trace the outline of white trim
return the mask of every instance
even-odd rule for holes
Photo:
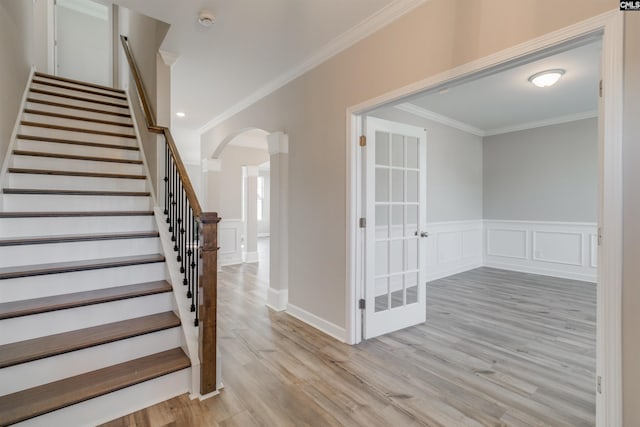
[[[236,114],[247,108],[285,85],[372,34],[429,0],[395,0],[346,32],[329,42],[304,61],[262,87],[214,118],[198,129],[199,133],[204,133]]]
[[[270,156],[278,154],[288,154],[289,150],[289,146],[288,135],[282,132],[275,132],[268,135],[267,136],[268,151]]]
[[[325,320],[305,310],[290,303],[287,303],[286,313],[332,337],[342,342],[347,342],[345,329],[339,326]]]
[[[258,166],[252,165],[246,165],[245,168],[246,173],[245,177],[250,178],[257,178],[259,174],[259,171]]]
[[[287,309],[288,299],[288,289],[284,289],[280,290],[271,288],[269,288],[267,292],[267,306],[276,311],[283,311]]]
[[[494,268],[504,270],[526,273],[560,278],[588,282],[594,282],[594,276],[589,274],[573,273],[569,273],[563,270],[558,269],[534,267],[527,265],[521,265],[505,262],[485,261],[483,265],[485,267]]]
[[[478,136],[482,137],[486,135],[485,131],[479,128],[451,118],[434,112],[423,108],[408,102],[407,102],[393,106],[397,109],[444,125]]]
[[[180,55],[176,53],[167,51],[160,49],[158,52],[163,62],[166,66],[171,67],[175,64],[178,59]]]
[[[242,255],[243,263],[255,263],[259,261],[259,255],[257,251],[254,251],[250,252],[243,252]]]
[[[270,237],[270,233],[258,233],[258,238],[268,238]]]
[[[104,9],[109,7],[101,3],[92,1],[72,0],[57,0],[57,5],[68,9],[73,10],[82,14],[88,15],[98,19],[108,21],[109,19],[109,11],[105,16]]]
[[[489,130],[485,132],[484,136],[490,136],[507,133],[520,131],[537,128],[572,122],[585,119],[598,117],[598,111],[596,110],[589,111],[561,116],[543,120],[536,121],[500,128]]]
[[[601,157],[600,182],[603,194],[600,199],[601,221],[605,235],[599,258],[597,345],[597,376],[602,376],[602,393],[596,393],[596,426],[601,427],[622,427],[622,368],[621,313],[622,270],[622,151],[623,47],[624,16],[616,9],[607,12],[531,40],[386,93],[347,108],[346,113],[347,193],[346,214],[347,240],[346,293],[347,336],[350,343],[360,342],[360,312],[355,305],[361,294],[359,271],[360,258],[357,219],[360,213],[358,195],[361,165],[358,154],[358,140],[363,113],[429,89],[433,89],[495,72],[509,65],[547,55],[571,42],[604,34],[602,47],[604,96],[599,117],[604,130],[600,145]]]

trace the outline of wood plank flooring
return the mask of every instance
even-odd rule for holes
[[[482,268],[433,282],[428,285],[428,314],[426,323],[353,346],[342,344],[284,313],[276,313],[265,307],[267,271],[258,264],[224,267],[220,275],[219,316],[224,388],[219,396],[203,401],[191,401],[184,395],[108,423],[106,427],[135,426],[548,426],[595,426],[595,342],[596,286],[590,283]]]

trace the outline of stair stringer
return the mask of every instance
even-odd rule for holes
[[[7,177],[7,171],[9,167],[11,155],[16,143],[18,130],[20,129],[22,119],[26,105],[27,100],[33,78],[36,71],[35,67],[32,66],[30,70],[29,76],[25,87],[20,105],[20,107],[9,142],[7,152],[0,170],[0,184],[4,184]],[[3,202],[5,197],[0,196],[0,213],[4,210]],[[0,185],[0,195],[2,194],[2,185]]]

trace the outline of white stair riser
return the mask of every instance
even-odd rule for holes
[[[19,134],[32,136],[47,137],[77,141],[102,143],[106,144],[125,145],[133,146],[135,143],[135,139],[123,137],[97,134],[93,134],[82,132],[60,130],[30,126],[20,125]],[[84,125],[85,126],[77,126],[81,129],[92,129],[92,127]]]
[[[128,107],[124,107],[112,106],[90,102],[70,99],[63,97],[52,95],[47,95],[33,92],[29,92],[29,98],[53,102],[60,103],[88,108],[97,109],[103,111],[108,111],[112,112],[129,114]]]
[[[142,179],[132,179],[70,176],[20,173],[10,173],[8,176],[8,186],[11,188],[34,189],[82,190],[124,191],[130,191],[143,192],[147,190],[146,180]]]
[[[86,427],[94,426],[126,415],[167,400],[179,395],[189,392],[191,385],[191,368],[188,368],[105,395],[16,424],[15,427],[40,427],[63,426]]]
[[[17,139],[15,149],[19,150],[49,153],[64,154],[86,156],[112,158],[131,160],[140,160],[140,152],[136,150],[113,148],[97,147],[80,145],[40,141],[34,141]]]
[[[91,327],[174,310],[174,298],[172,292],[117,301],[106,304],[99,304],[52,312],[3,320],[0,324],[0,345],[15,342]]]
[[[33,79],[43,81],[46,83],[51,83],[66,86],[73,89],[74,88],[93,91],[105,94],[109,94],[124,95],[124,93],[112,91],[106,89],[84,85],[66,81],[62,81],[44,76],[35,76]],[[33,84],[39,84],[38,82]]]
[[[83,260],[107,258],[124,256],[151,255],[161,252],[159,238],[140,238],[138,239],[127,239],[44,244],[8,246],[0,246],[0,268],[7,267]]]
[[[154,263],[104,269],[82,271],[17,278],[0,280],[0,303],[44,297],[56,295],[80,292],[161,280],[165,280],[167,275],[165,262]]]
[[[28,121],[63,126],[78,128],[82,128],[102,131],[119,133],[135,135],[134,129],[130,127],[116,125],[84,121],[80,120],[61,118],[38,114],[24,113],[21,120]],[[81,117],[82,117],[82,114],[75,114]]]
[[[151,201],[150,197],[137,196],[89,196],[67,195],[38,195],[4,194],[4,207],[5,211],[13,212],[74,211],[134,211],[149,210],[151,207]]]
[[[95,161],[72,159],[32,156],[12,155],[9,166],[17,168],[38,169],[69,171],[96,172],[127,174],[144,174],[144,169],[142,164],[113,162]]]
[[[181,331],[179,327],[155,332],[64,354],[5,368],[0,371],[0,396],[12,393],[29,388],[125,362],[138,358],[179,347],[181,339]]]
[[[69,108],[44,104],[37,102],[26,102],[26,108],[29,109],[54,113],[76,116],[80,116],[93,119],[104,120],[126,124],[132,124],[132,119],[129,117],[124,117],[117,115],[87,111],[73,108]],[[68,104],[65,102],[60,102],[63,104]],[[100,110],[102,108],[94,108]]]
[[[58,217],[36,218],[0,218],[0,238],[37,236],[48,235],[61,235],[94,233],[98,234],[105,233],[137,231],[155,231],[157,227],[153,216],[102,216],[100,217]]]
[[[111,103],[126,104],[126,100],[124,100],[103,95],[98,95],[84,92],[72,89],[61,88],[43,84],[34,83],[31,85],[31,89],[43,90],[46,91],[53,92],[59,95],[67,95],[89,99],[98,101]]]

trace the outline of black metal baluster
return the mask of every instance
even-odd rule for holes
[[[168,203],[166,209],[167,213],[167,217],[166,221],[169,226],[169,233],[172,233],[173,231],[171,224],[172,220],[171,209],[171,205],[173,198],[172,185],[173,187],[173,179],[172,166],[173,164],[172,159],[170,156],[170,152],[168,151],[169,156],[168,163],[168,184],[167,188],[168,196]]]
[[[168,186],[169,178],[169,149],[167,144],[165,144],[165,166],[164,187],[165,199],[164,212],[165,216],[168,216],[169,196],[169,190]]]
[[[178,243],[177,239],[178,235],[178,201],[179,193],[178,195],[179,187],[179,182],[180,180],[174,158],[174,199],[172,204],[173,218],[173,229],[172,240],[174,243],[174,251],[178,251]]]
[[[195,317],[194,326],[199,326],[199,312],[198,308],[199,300],[199,266],[200,262],[199,233],[199,226],[198,222],[195,222],[196,231],[195,234],[196,238],[195,253],[195,282],[193,288],[192,305],[191,309],[195,312]]]
[[[191,271],[190,266],[192,254],[191,248],[192,246],[192,216],[191,209],[190,205],[187,205],[186,216],[185,218],[186,222],[186,255],[184,264],[186,267],[185,272],[185,276],[183,284],[187,286],[187,297],[189,297],[189,289],[191,285]]]

